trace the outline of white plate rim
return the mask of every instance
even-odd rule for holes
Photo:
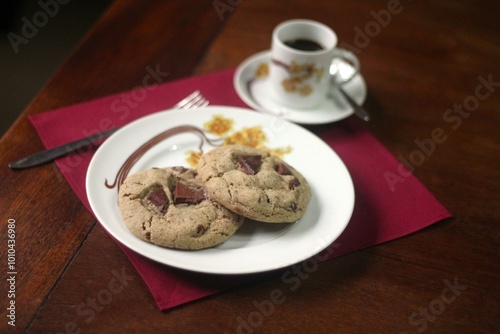
[[[211,115],[222,114],[245,124],[268,125],[278,122],[276,117],[237,107],[219,106],[209,106],[203,109],[187,111],[168,111],[160,112],[138,119],[118,131],[105,141],[94,155],[88,168],[86,179],[86,187],[89,203],[97,219],[113,238],[133,251],[162,264],[191,271],[214,274],[247,274],[268,271],[283,268],[305,260],[324,250],[343,232],[351,217],[354,206],[354,187],[347,168],[338,155],[318,137],[306,129],[285,120],[280,120],[283,131],[272,138],[269,146],[273,147],[273,141],[279,137],[281,141],[287,134],[293,133],[291,144],[292,148],[301,147],[301,152],[295,153],[292,164],[306,176],[312,188],[314,207],[309,207],[304,217],[308,217],[309,210],[319,210],[310,212],[312,218],[317,214],[319,218],[315,221],[302,219],[292,225],[280,236],[265,243],[233,249],[220,249],[214,248],[192,252],[167,249],[140,240],[125,229],[118,210],[116,189],[105,189],[104,178],[112,178],[128,155],[145,141],[152,137],[152,133],[182,124],[199,124],[202,116],[206,122]],[[299,166],[305,159],[298,156],[312,149],[299,146],[304,142],[308,144],[314,143],[314,150],[326,165],[318,169],[323,172],[331,170],[331,176],[336,178],[326,182],[311,174],[311,167]],[[123,146],[131,143],[129,138],[132,133],[137,137],[136,147],[129,147],[123,153]],[[158,149],[163,150],[168,149],[160,142]],[[328,219],[337,220],[330,227]],[[324,187],[331,185],[336,189],[331,190]],[[150,168],[141,165],[139,169]],[[151,133],[145,133],[146,127]],[[168,128],[161,124],[169,124]]]

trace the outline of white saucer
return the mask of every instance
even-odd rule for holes
[[[233,83],[236,91],[240,98],[249,106],[255,110],[276,115],[284,118],[290,121],[301,124],[320,124],[333,122],[341,120],[353,114],[354,110],[345,100],[340,94],[338,90],[332,91],[331,96],[327,97],[315,108],[306,110],[300,109],[296,109],[283,106],[272,100],[269,94],[268,76],[256,79],[256,71],[259,66],[263,64],[268,64],[270,59],[270,51],[268,50],[256,54],[246,59],[237,69],[233,79]],[[344,90],[360,105],[366,100],[367,90],[366,84],[362,76],[359,74],[347,83],[343,85]]]

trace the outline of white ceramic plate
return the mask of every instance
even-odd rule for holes
[[[233,83],[236,91],[239,96],[247,105],[256,110],[281,116],[290,121],[301,124],[321,124],[339,121],[353,114],[354,110],[345,100],[337,89],[332,90],[331,94],[327,97],[315,108],[306,110],[296,109],[283,106],[273,101],[269,93],[269,81],[267,76],[256,79],[256,70],[263,64],[268,64],[270,60],[270,51],[264,51],[247,58],[237,69],[233,79]],[[365,81],[361,75],[357,74],[353,79],[343,85],[344,90],[361,106],[367,97],[367,89]],[[345,71],[349,70],[345,65]]]
[[[165,111],[142,118],[124,127],[104,142],[95,154],[87,172],[86,187],[90,205],[100,223],[117,240],[137,253],[164,264],[193,271],[218,274],[240,274],[260,272],[281,268],[300,262],[318,253],[332,243],[342,233],[349,221],[354,207],[354,190],[350,174],[337,154],[326,144],[312,133],[283,119],[240,108],[216,106],[211,106],[203,109],[188,111]],[[121,166],[136,149],[157,134],[171,128],[187,124],[201,128],[216,115],[221,115],[225,118],[233,120],[233,133],[257,126],[264,132],[268,140],[264,145],[273,149],[291,147],[291,152],[283,155],[283,159],[298,169],[307,179],[312,189],[312,199],[303,218],[292,224],[245,223],[228,241],[214,248],[196,251],[183,251],[164,248],[142,241],[130,233],[123,223],[117,203],[117,188],[110,189],[105,186],[105,180],[112,182]],[[153,167],[180,166],[190,167],[186,159],[188,150],[199,151],[200,137],[191,133],[182,133],[164,140],[152,148],[135,163],[129,174]],[[201,149],[206,152],[215,146],[205,143]],[[218,137],[209,133],[210,138]]]

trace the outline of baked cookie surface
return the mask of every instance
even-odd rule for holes
[[[194,250],[212,247],[222,243],[232,236],[243,223],[244,218],[228,210],[224,207],[208,198],[203,187],[196,178],[196,170],[180,167],[169,167],[149,169],[129,176],[120,187],[119,194],[119,208],[126,227],[137,237],[145,241],[165,247],[177,249]]]
[[[259,149],[237,145],[227,145],[218,147],[204,154],[200,159],[198,165],[198,177],[204,185],[210,198],[232,211],[250,219],[271,223],[294,222],[303,216],[311,197],[311,190],[306,180],[299,172],[279,158]]]

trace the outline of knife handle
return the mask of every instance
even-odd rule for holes
[[[77,151],[82,148],[95,142],[105,138],[115,132],[120,128],[114,128],[109,130],[92,135],[66,144],[47,150],[42,151],[29,156],[14,162],[10,163],[9,166],[12,169],[22,169],[36,166],[52,161],[56,159]]]

